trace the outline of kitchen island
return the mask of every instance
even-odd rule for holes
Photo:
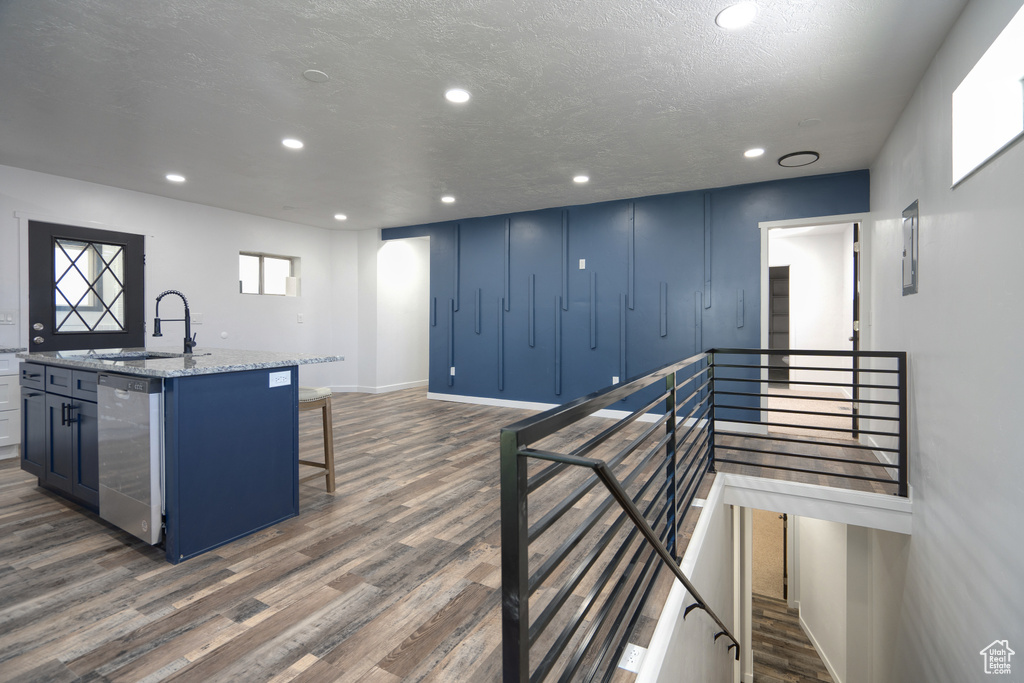
[[[154,420],[155,440],[160,454],[158,496],[162,502],[163,544],[167,560],[175,564],[298,514],[298,365],[339,361],[344,357],[219,349],[188,355],[142,349],[103,349],[92,351],[20,353],[22,396],[22,469],[37,476],[41,486],[104,516],[100,501],[101,460],[98,427],[104,415],[96,384],[100,373],[144,379],[159,392],[160,416]],[[138,530],[122,526],[131,533],[145,538]]]

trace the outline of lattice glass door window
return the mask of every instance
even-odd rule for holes
[[[124,246],[59,238],[54,238],[54,329],[57,333],[104,332],[120,332],[125,331]]]

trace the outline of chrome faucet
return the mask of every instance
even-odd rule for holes
[[[183,321],[185,326],[184,349],[184,354],[191,354],[196,345],[196,335],[191,334],[191,323],[189,307],[186,297],[180,291],[174,290],[167,290],[160,294],[156,299],[156,309],[155,313],[153,337],[162,337],[161,324],[162,321]],[[159,307],[161,299],[168,294],[173,294],[178,296],[182,299],[184,306],[184,318],[180,319],[161,319],[159,316]]]

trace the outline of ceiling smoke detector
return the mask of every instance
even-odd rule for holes
[[[310,82],[319,83],[326,82],[329,78],[328,74],[322,71],[314,69],[308,69],[303,72],[303,77]]]
[[[785,167],[799,167],[809,165],[817,161],[820,157],[819,153],[812,151],[801,151],[784,155],[778,159],[778,165]]]

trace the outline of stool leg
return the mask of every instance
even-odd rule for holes
[[[323,431],[325,443],[325,455],[326,477],[327,492],[332,493],[335,491],[335,472],[333,438],[333,426],[331,401],[329,397],[322,408],[323,416]]]

